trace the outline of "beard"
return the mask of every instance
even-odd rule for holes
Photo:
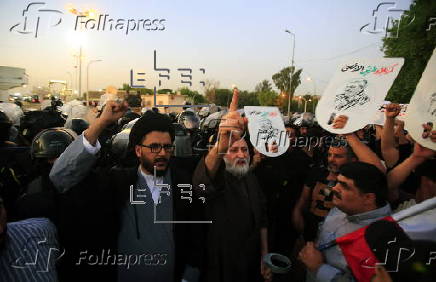
[[[152,174],[154,174],[154,168],[156,165],[156,176],[164,176],[166,173],[168,169],[168,159],[164,158],[157,158],[152,161],[150,161],[144,158],[142,158],[140,159],[141,165],[144,169]],[[159,167],[155,164],[159,162],[161,162],[165,163],[165,168],[163,169],[159,169]]]
[[[250,159],[249,157],[247,158],[236,158],[233,163],[225,158],[224,159],[226,166],[226,171],[238,178],[240,178],[244,176],[248,173],[250,167],[249,165]],[[239,161],[244,161],[244,164],[238,164]]]

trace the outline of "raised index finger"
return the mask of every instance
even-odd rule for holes
[[[236,111],[237,111],[238,107],[239,94],[239,90],[235,87],[233,90],[233,93],[232,100],[229,107],[229,112]]]

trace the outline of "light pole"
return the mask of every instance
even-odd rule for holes
[[[69,76],[70,80],[68,81],[70,81],[70,85],[69,89],[72,89],[72,85],[73,81],[72,80],[72,76],[71,72],[66,72]],[[68,87],[68,82],[67,84],[67,89]]]
[[[70,3],[67,8],[68,12],[69,12],[77,16],[85,17],[89,19],[93,19],[94,20],[99,16],[97,11],[93,9],[83,10],[85,11],[80,11],[72,6]],[[79,41],[80,50],[79,51],[79,84],[78,82],[79,88],[79,92],[77,96],[82,97],[81,85],[82,71],[82,50],[83,38],[80,38]],[[82,32],[82,26],[80,26],[80,32]]]
[[[300,96],[299,97],[300,101],[301,99],[304,100],[304,112],[306,112],[307,106],[307,101],[304,97]],[[311,101],[310,98],[309,101]]]
[[[309,81],[313,82],[314,88],[314,95],[311,97],[313,98],[308,101],[312,101],[312,108],[314,114],[315,112],[315,102],[317,101],[316,97],[317,93],[317,88],[315,80],[313,79],[309,76],[306,80]]]
[[[292,91],[292,80],[294,72],[294,63],[295,45],[295,34],[288,30],[285,30],[285,32],[286,32],[293,36],[293,42],[292,55],[291,66],[290,83],[290,91]],[[291,98],[290,100],[291,93],[289,93],[288,96],[288,118],[290,115],[290,106]]]
[[[91,63],[99,62],[103,60],[97,59],[99,60],[92,60],[88,62],[87,69],[87,85],[86,100],[86,104],[88,107],[89,103],[89,67]]]
[[[79,94],[78,94],[80,98],[82,95],[81,87],[82,75],[82,47],[80,44],[79,53]]]

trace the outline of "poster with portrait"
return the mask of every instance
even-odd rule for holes
[[[287,137],[284,123],[279,110],[277,107],[246,106],[244,108],[245,115],[248,119],[248,129],[250,136],[250,143],[261,153],[270,157],[276,157],[286,152],[290,144],[289,140]]]
[[[331,133],[340,134],[345,134],[350,133],[362,128],[368,124],[373,123],[374,118],[394,80],[397,76],[404,62],[404,58],[381,58],[379,59],[357,59],[349,60],[339,65],[333,78],[323,93],[316,109],[316,117],[320,126]]]
[[[430,132],[436,130],[436,85],[435,81],[436,73],[436,48],[426,66],[426,67],[416,88],[415,92],[410,101],[406,118],[405,119],[405,129],[407,130],[414,140],[423,146],[431,149],[436,150],[436,142],[432,142],[430,138]]]

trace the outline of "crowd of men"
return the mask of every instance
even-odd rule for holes
[[[63,116],[56,103],[44,110],[25,113],[18,123],[0,110],[0,281],[190,281],[224,282],[281,281],[365,281],[357,274],[341,248],[330,242],[369,225],[366,239],[378,261],[383,261],[390,241],[398,240],[397,249],[413,246],[419,251],[393,271],[388,264],[374,268],[372,281],[415,281],[430,281],[435,272],[428,253],[436,253],[435,243],[411,238],[397,224],[381,220],[394,212],[436,197],[436,152],[415,142],[404,129],[404,123],[396,118],[400,112],[400,106],[393,103],[386,106],[386,120],[383,126],[371,124],[356,132],[339,136],[323,130],[313,119],[303,116],[285,117],[284,122],[290,146],[285,153],[277,157],[266,157],[251,145],[245,116],[238,108],[238,91],[235,87],[230,108],[198,113],[189,107],[177,115],[159,113],[158,109],[143,111],[139,97],[129,96],[123,101],[109,100],[96,111],[96,117],[91,121]],[[270,253],[278,253],[291,259],[291,267],[287,273],[281,273],[263,259]],[[436,131],[428,130],[427,137],[436,143]],[[344,119],[341,115],[332,123],[339,128]],[[365,260],[360,253],[354,253],[358,259]]]

